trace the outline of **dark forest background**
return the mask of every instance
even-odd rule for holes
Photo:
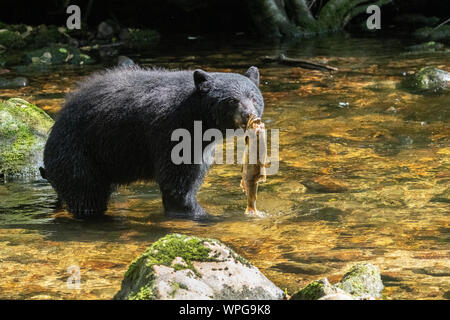
[[[357,3],[366,6],[372,3],[379,3],[382,8],[382,32],[388,32],[411,27],[411,17],[402,21],[401,17],[407,15],[433,16],[439,18],[440,23],[450,17],[450,1],[444,0],[393,0],[381,1],[335,0],[151,0],[126,1],[122,0],[46,1],[33,1],[1,0],[0,21],[10,24],[22,23],[32,25],[64,25],[67,18],[66,7],[71,4],[76,4],[80,6],[84,25],[94,29],[101,21],[112,20],[123,26],[155,29],[163,35],[183,33],[202,34],[218,33],[225,34],[234,34],[239,32],[258,37],[290,37],[295,36],[298,30],[305,31],[314,31],[307,34],[331,31],[335,29],[349,28],[353,25],[361,24],[367,13],[354,10],[355,16],[348,21],[333,24],[336,28],[323,24],[313,26],[307,23],[309,18],[318,19],[322,10],[328,2],[345,3],[349,9],[357,9]],[[271,22],[279,8],[282,15],[292,22],[274,26],[279,21]],[[296,9],[306,4],[308,12],[301,17]],[[421,19],[417,18],[418,25]]]

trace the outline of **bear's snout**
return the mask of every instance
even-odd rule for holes
[[[251,115],[260,116],[255,107],[253,103],[250,99],[245,99],[240,102],[238,107],[234,115],[234,121],[236,128],[241,128],[245,130]]]

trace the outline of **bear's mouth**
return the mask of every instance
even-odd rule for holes
[[[252,118],[259,117],[255,114],[243,114],[239,112],[236,112],[234,116],[234,124],[236,129],[240,128],[244,130],[246,130],[248,122]]]

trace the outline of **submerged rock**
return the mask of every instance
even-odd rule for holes
[[[430,201],[433,202],[437,202],[450,203],[450,187],[449,187],[440,194],[435,195]]]
[[[381,297],[381,293],[384,288],[381,278],[380,270],[375,266],[369,263],[360,263],[353,266],[344,276],[339,283],[336,284],[336,287],[341,289],[355,298],[363,299],[367,299],[372,297],[377,298]]]
[[[5,180],[17,178],[31,179],[35,177],[39,176],[39,166],[42,166],[42,160],[43,150],[48,133],[54,122],[45,112],[34,105],[24,100],[17,98],[13,98],[6,101],[0,101],[0,174]]]
[[[28,85],[28,79],[24,77],[14,77],[16,78],[8,79],[4,79],[0,78],[0,88],[3,89],[17,88],[24,87]]]
[[[360,263],[353,266],[343,277],[340,282],[334,285],[330,284],[327,278],[313,281],[303,288],[299,290],[291,296],[291,300],[342,300],[365,299],[373,299],[381,297],[381,293],[384,288],[378,268],[369,263]]]
[[[417,72],[405,82],[405,85],[411,89],[418,91],[425,92],[437,92],[449,89],[450,81],[450,73],[443,70],[432,67],[424,67]]]
[[[141,300],[184,299],[284,299],[284,293],[263,275],[259,270],[218,240],[202,238],[177,234],[170,234],[158,240],[130,265],[123,281],[120,291],[115,295],[115,299]]]

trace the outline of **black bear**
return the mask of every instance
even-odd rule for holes
[[[264,103],[259,87],[259,70],[255,67],[250,67],[244,76],[236,73],[206,72],[202,70],[188,71],[172,71],[129,67],[115,69],[96,74],[81,82],[78,89],[69,95],[52,129],[44,150],[44,168],[40,171],[57,192],[59,200],[64,201],[69,212],[78,217],[89,217],[101,215],[106,211],[109,198],[115,186],[131,183],[138,180],[156,181],[160,185],[165,213],[170,216],[183,217],[197,220],[209,217],[196,200],[196,194],[201,185],[209,167],[209,163],[191,164],[175,164],[171,158],[171,150],[176,142],[170,141],[174,129],[183,128],[193,134],[194,121],[201,121],[203,130],[216,128],[223,132],[227,129],[244,128],[251,114],[262,117]]]

